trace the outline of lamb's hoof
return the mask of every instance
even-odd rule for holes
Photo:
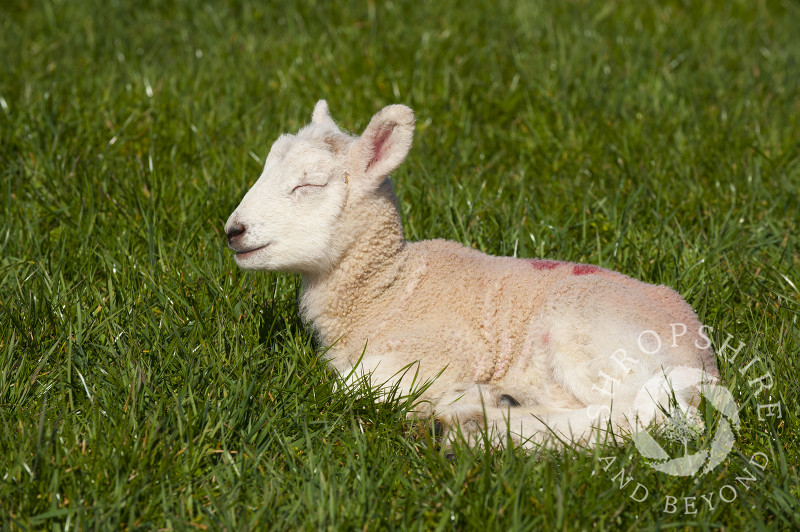
[[[499,397],[498,406],[502,408],[519,407],[520,403],[512,396],[507,394],[504,394]]]
[[[444,433],[444,425],[439,419],[434,419],[433,428],[433,434],[435,439],[439,440],[443,437]]]

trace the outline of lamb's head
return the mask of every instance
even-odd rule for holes
[[[234,250],[236,263],[245,269],[275,270],[313,274],[328,270],[337,263],[350,235],[344,229],[347,207],[362,201],[375,193],[388,176],[405,158],[411,146],[415,116],[409,107],[398,105],[387,106],[376,114],[360,137],[353,137],[341,131],[330,116],[326,102],[321,99],[315,106],[310,124],[294,135],[282,134],[270,149],[262,174],[227,221],[225,228],[230,248]]]

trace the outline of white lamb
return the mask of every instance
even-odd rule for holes
[[[237,265],[246,269],[302,273],[301,315],[313,327],[331,365],[343,376],[371,373],[373,382],[394,382],[406,393],[415,381],[437,378],[422,396],[432,406],[423,414],[435,416],[452,435],[462,431],[474,443],[480,430],[501,445],[509,435],[517,446],[564,440],[592,445],[600,431],[609,427],[622,432],[633,427],[633,416],[651,421],[672,394],[668,377],[661,388],[638,392],[650,378],[686,367],[702,377],[676,394],[681,405],[694,404],[700,384],[719,376],[710,342],[691,307],[673,289],[644,283],[596,266],[546,260],[489,256],[449,240],[405,241],[389,174],[405,159],[411,147],[415,119],[411,108],[392,104],[377,113],[359,138],[340,131],[322,100],[315,105],[311,123],[295,135],[281,134],[270,150],[262,175],[230,216],[225,228]],[[653,396],[657,406],[640,404],[642,396]]]

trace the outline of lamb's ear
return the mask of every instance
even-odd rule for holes
[[[384,177],[400,165],[408,154],[412,144],[415,118],[412,110],[404,105],[390,105],[376,113],[359,139],[355,143],[351,152],[351,162],[354,172],[363,175],[375,185],[380,184]]]
[[[331,125],[336,126],[336,125],[329,113],[327,102],[324,100],[319,100],[316,104],[312,114],[312,123],[327,124]]]

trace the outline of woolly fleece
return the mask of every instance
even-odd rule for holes
[[[701,383],[678,399],[683,407],[696,403],[699,387],[719,376],[710,343],[692,308],[672,288],[647,284],[596,266],[546,260],[489,256],[449,240],[405,241],[389,173],[404,160],[411,146],[415,116],[409,108],[399,105],[388,106],[375,115],[360,138],[348,135],[335,125],[323,100],[313,109],[312,122],[295,136],[283,134],[271,149],[263,173],[225,225],[240,267],[302,273],[303,286],[300,304],[302,317],[313,329],[330,363],[342,376],[370,374],[373,383],[398,383],[405,392],[415,383],[435,378],[422,397],[431,405],[419,413],[436,416],[448,430],[448,438],[463,431],[471,442],[482,427],[499,445],[508,433],[518,446],[561,440],[591,444],[607,425],[625,432],[636,413],[635,397],[645,380],[676,368],[697,368],[706,371]],[[664,392],[658,402],[665,403],[669,383],[665,376]]]

